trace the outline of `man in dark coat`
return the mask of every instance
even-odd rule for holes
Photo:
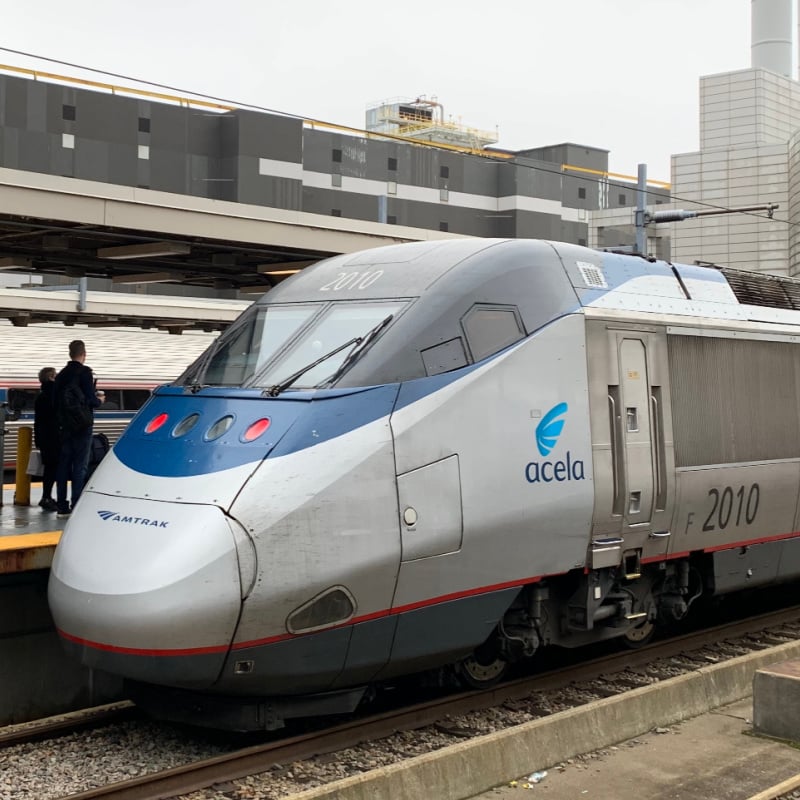
[[[41,390],[35,399],[34,410],[34,445],[40,451],[43,468],[43,476],[42,497],[39,504],[45,511],[55,511],[57,506],[52,492],[55,482],[60,450],[60,434],[56,413],[54,397],[56,370],[52,366],[40,369],[39,376]]]
[[[55,378],[55,405],[61,433],[61,450],[56,474],[57,496],[57,510],[59,519],[68,517],[78,500],[84,486],[93,431],[91,421],[94,409],[100,405],[100,400],[96,397],[94,376],[91,369],[85,365],[86,349],[83,340],[73,340],[69,346],[70,360]],[[87,408],[90,421],[86,429],[76,430],[69,425],[66,397],[68,387],[73,383],[77,385]],[[71,481],[71,507],[67,502],[67,481]]]

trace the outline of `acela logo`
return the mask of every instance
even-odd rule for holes
[[[104,521],[118,522],[128,524],[134,524],[164,528],[168,527],[169,521],[156,520],[128,515],[121,515],[114,511],[102,510],[98,510],[97,513]]]
[[[554,461],[535,461],[527,464],[525,470],[526,479],[530,483],[550,482],[554,481],[559,482],[585,479],[584,464],[583,460],[573,460],[570,451],[566,451],[566,459]],[[536,428],[536,443],[540,454],[543,458],[549,455],[556,446],[565,424],[565,417],[568,411],[568,404],[563,402],[556,405],[546,413]]]
[[[562,402],[553,407],[544,417],[537,426],[536,431],[536,442],[541,456],[544,457],[548,455],[555,446],[563,429],[565,420],[561,418],[567,413],[568,407],[567,403]]]

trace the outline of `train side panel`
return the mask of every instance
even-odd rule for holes
[[[593,495],[583,315],[572,315],[552,323],[522,343],[437,392],[410,402],[417,387],[412,384],[403,387],[392,419],[400,494],[400,519],[403,553],[393,608],[414,610],[414,615],[402,614],[392,658],[394,667],[424,656],[424,648],[441,649],[443,639],[454,639],[454,630],[468,631],[461,641],[462,648],[473,648],[488,636],[522,586],[539,580],[543,575],[562,573],[585,564]],[[439,602],[470,599],[470,603],[452,603],[446,624],[441,618]],[[440,497],[436,518],[425,518],[432,492]],[[404,490],[410,476],[428,471],[434,487],[421,480]],[[438,625],[438,639],[431,640],[431,632]],[[426,617],[438,614],[435,625]]]
[[[718,326],[698,319],[696,325],[646,325],[620,316],[613,319],[591,319],[587,322],[595,489],[595,508],[589,564],[597,568],[622,564],[630,573],[643,562],[692,557],[704,573],[708,591],[719,594],[800,575],[797,541],[791,541],[798,530],[798,489],[800,482],[800,350],[793,337]],[[639,398],[631,385],[646,376],[646,389]],[[643,430],[645,446],[635,437]]]
[[[713,559],[713,589],[717,594],[799,575],[795,542],[790,541],[798,532],[798,488],[800,484],[800,350],[794,337],[746,332],[709,331],[675,326],[667,330],[675,419],[676,485],[681,499],[674,522],[673,553],[703,551]],[[729,549],[732,544],[740,545],[734,552]]]

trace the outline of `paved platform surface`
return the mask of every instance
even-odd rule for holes
[[[525,797],[556,798],[560,800],[619,800],[646,798],[650,800],[746,800],[775,785],[800,774],[800,751],[787,744],[752,736],[752,699],[747,699],[680,723],[645,734],[615,746],[572,759],[562,767],[548,768],[546,776],[534,785],[526,779],[537,769],[534,763],[530,774],[518,777],[516,786],[505,785],[476,796],[475,800],[518,800]]]
[[[41,495],[41,482],[32,484],[30,494],[31,506],[20,506],[14,505],[15,493],[15,485],[4,482],[2,496],[3,504],[0,508],[0,537],[57,531],[61,530],[63,526],[63,520],[58,520],[54,512],[45,512],[38,505]]]

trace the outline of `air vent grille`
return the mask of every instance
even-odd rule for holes
[[[608,286],[605,276],[601,268],[590,263],[582,262],[576,262],[578,268],[586,286],[590,288],[601,288],[606,289]]]
[[[800,310],[800,282],[794,279],[720,267],[720,272],[724,275],[740,303],[751,305]]]

